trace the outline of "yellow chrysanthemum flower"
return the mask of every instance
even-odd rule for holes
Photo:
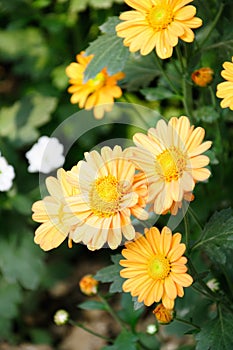
[[[183,298],[184,292],[183,287],[187,287],[191,285],[193,281],[192,277],[186,273],[187,269],[186,265],[187,261],[186,257],[182,256],[186,248],[185,244],[181,243],[181,234],[176,232],[173,236],[171,231],[168,227],[164,227],[160,233],[157,228],[153,227],[149,229],[145,229],[145,236],[139,234],[135,241],[126,243],[126,248],[122,250],[122,254],[127,260],[120,260],[120,265],[124,267],[120,273],[121,277],[128,279],[123,284],[123,292],[130,292],[132,296],[137,297],[139,302],[144,302],[145,306],[149,306],[161,300],[165,308],[170,310],[174,308],[174,301],[178,296]]]
[[[223,99],[220,104],[222,108],[226,108],[229,107],[232,111],[233,109],[233,55],[232,58],[232,62],[224,62],[223,66],[224,70],[223,69],[221,73],[222,77],[227,81],[221,83],[217,85],[217,91],[216,96]]]
[[[39,244],[42,249],[46,251],[57,247],[67,238],[73,227],[79,220],[71,214],[64,212],[64,207],[66,203],[66,197],[70,196],[78,192],[77,188],[74,187],[69,184],[66,179],[66,172],[62,169],[57,170],[57,178],[51,176],[46,179],[46,185],[49,192],[50,196],[47,196],[42,200],[35,202],[32,207],[33,214],[32,217],[34,221],[41,223],[35,232],[35,236],[34,240],[36,244]],[[71,241],[69,241],[69,246],[71,245]]]
[[[147,135],[140,133],[136,133],[133,138],[134,142],[137,147],[128,148],[127,152],[138,169],[143,169],[147,177],[149,185],[149,195],[148,202],[152,203],[155,214],[164,214],[169,210],[175,215],[183,199],[192,200],[192,192],[197,181],[204,181],[208,179],[210,175],[210,171],[205,167],[209,162],[209,158],[205,155],[201,154],[211,147],[211,141],[202,142],[206,131],[201,127],[194,128],[194,126],[190,126],[190,120],[185,116],[178,118],[174,117],[167,123],[163,120],[158,121],[156,128],[150,128]]]
[[[84,51],[79,54],[76,57],[77,62],[72,62],[66,69],[66,75],[70,78],[69,83],[72,85],[68,88],[68,92],[72,94],[71,99],[71,103],[75,104],[78,103],[80,108],[84,108],[87,110],[93,109],[94,115],[97,120],[103,118],[105,111],[111,111],[114,100],[114,98],[119,98],[122,94],[122,90],[117,84],[118,80],[123,79],[125,75],[122,71],[110,76],[107,71],[107,68],[103,68],[96,76],[96,77],[85,82],[84,77],[85,69],[95,55],[86,56]]]
[[[131,222],[131,214],[139,219],[144,220],[148,218],[148,214],[144,209],[147,199],[148,191],[146,178],[140,173],[135,174],[135,166],[125,155],[120,146],[116,146],[112,149],[106,146],[101,149],[101,155],[97,151],[85,152],[85,161],[80,161],[69,173],[71,184],[78,187],[81,190],[79,195],[67,198],[67,205],[65,209],[68,214],[70,211],[81,221],[70,235],[70,236],[75,243],[82,242],[91,250],[101,249],[106,242],[111,249],[115,249],[121,244],[122,238],[122,234],[128,240],[135,238],[135,230]]]
[[[123,12],[119,17],[126,22],[121,23],[116,26],[117,36],[124,38],[124,45],[129,47],[130,52],[135,52],[139,50],[142,55],[148,55],[155,47],[157,55],[162,59],[165,59],[171,57],[173,52],[173,47],[177,45],[179,38],[186,42],[192,42],[194,39],[194,34],[191,29],[200,27],[202,24],[202,19],[195,17],[196,9],[194,6],[188,5],[193,0],[125,0],[126,4],[136,10]]]

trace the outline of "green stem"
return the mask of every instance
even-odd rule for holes
[[[208,86],[208,90],[209,90],[212,103],[212,104],[215,109],[216,105],[216,97],[214,92],[212,86]]]
[[[192,218],[194,220],[201,230],[202,232],[204,228],[199,219],[194,211],[191,207],[192,206],[189,206],[188,211],[188,212]]]
[[[115,342],[113,340],[98,333],[85,326],[81,323],[72,321],[73,320],[69,320],[68,323],[72,325],[80,328],[97,337],[107,341],[107,342],[111,343]]]
[[[233,40],[229,40],[225,41],[214,44],[208,46],[204,46],[202,49],[202,51],[212,50],[216,48],[218,48],[222,46],[225,46],[231,44],[231,45],[233,44]]]
[[[193,276],[195,282],[199,284],[200,286],[204,291],[203,295],[204,294],[206,297],[208,294],[208,297],[216,302],[220,300],[219,299],[216,294],[216,293],[213,292],[199,276],[198,271],[197,273],[196,269],[192,263],[190,259],[189,259],[188,263],[191,271],[191,275]],[[200,291],[201,293],[201,290]]]
[[[126,93],[125,92],[124,96],[121,97],[121,101],[124,102],[126,102],[132,104],[134,107],[134,109],[138,115],[140,119],[141,120],[143,121],[146,127],[146,128],[150,128],[151,126],[144,117],[142,113],[140,113],[140,110],[139,112],[136,106],[138,104]]]
[[[200,330],[200,327],[187,320],[182,319],[177,317],[174,317],[174,321],[175,320],[182,323],[192,326],[197,329]]]
[[[158,57],[156,53],[155,55],[155,60],[158,67],[164,78],[168,83],[172,89],[174,93],[178,95],[179,97],[180,95],[180,94],[176,87],[173,83],[172,81],[164,69],[159,58]]]
[[[189,224],[187,214],[187,212],[184,216],[184,220],[185,236],[185,240],[186,246],[188,249],[189,245]]]
[[[208,31],[206,35],[200,43],[199,46],[199,51],[202,47],[207,41],[216,25],[223,11],[224,5],[225,4],[221,3],[220,8],[219,8],[215,17],[213,21],[212,21]]]
[[[99,293],[97,293],[98,296],[101,301],[105,306],[106,310],[120,326],[122,329],[127,330],[126,326],[123,323],[113,309],[104,297]]]
[[[182,100],[184,108],[186,115],[190,118],[192,118],[193,101],[192,96],[192,87],[191,83],[187,80],[187,60],[186,58],[182,56],[179,46],[176,46],[176,51],[178,59],[179,60],[182,73],[182,84],[183,96]]]

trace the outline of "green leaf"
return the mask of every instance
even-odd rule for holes
[[[112,255],[111,258],[114,264],[106,267],[98,271],[94,278],[104,283],[112,282],[109,289],[110,293],[122,292],[122,285],[124,281],[124,279],[120,277],[120,270],[122,269],[119,263],[119,262],[122,258],[122,254],[118,254],[116,255]]]
[[[125,77],[121,84],[125,85],[128,91],[137,91],[139,88],[148,86],[155,77],[159,76],[160,72],[155,62],[154,54],[150,54],[146,56],[142,56],[138,53],[133,53],[135,54],[131,54],[125,65],[124,69]]]
[[[233,349],[233,340],[232,333],[233,317],[232,313],[229,313],[219,308],[219,312],[218,317],[213,320],[209,321],[206,325],[202,327],[201,331],[196,335],[197,345],[196,350],[226,350]]]
[[[22,295],[20,286],[16,283],[10,284],[5,281],[2,279],[0,283],[0,318],[6,318],[8,319],[16,317],[18,312],[18,305],[22,300]]]
[[[105,67],[107,67],[108,74],[112,75],[123,70],[126,62],[129,56],[129,52],[128,48],[124,46],[122,38],[117,37],[115,33],[111,31],[110,33],[105,33],[101,35],[94,41],[90,44],[85,53],[88,55],[94,54],[94,57],[88,65],[85,71],[85,80],[93,78]],[[106,25],[104,28],[106,31]]]
[[[114,2],[121,3],[124,1],[122,0],[97,0],[99,1],[93,0],[71,0],[70,5],[69,11],[72,12],[79,12],[84,10],[89,6],[93,7],[94,8],[103,9],[110,8],[113,4]]]
[[[56,107],[57,103],[57,98],[50,96],[44,96],[36,93],[24,97],[19,101],[15,102],[15,104],[9,107],[2,108],[0,112],[0,136],[7,137],[18,147],[31,143],[37,139],[39,135],[37,128],[43,125],[49,121],[52,113]]]
[[[226,260],[226,256],[225,251],[233,249],[233,220],[232,211],[229,207],[229,209],[225,209],[215,213],[210,219],[208,223],[205,225],[201,241],[195,245],[195,249],[198,247],[203,249],[207,254],[212,261],[222,264],[225,264]]]
[[[92,300],[94,301],[86,301],[78,305],[79,308],[86,310],[102,310],[107,311],[107,310],[106,306],[101,302],[97,301]]]
[[[118,337],[116,339],[114,343],[114,345],[102,348],[102,350],[135,350],[139,349],[137,347],[136,341],[137,343],[138,338],[136,335],[130,332],[126,331],[122,331]]]
[[[1,269],[5,279],[10,283],[14,283],[18,282],[25,288],[33,290],[37,288],[40,282],[44,266],[41,259],[41,255],[42,253],[38,247],[34,244],[33,239],[32,233],[26,232],[20,232],[20,239],[19,243],[16,239],[10,241],[2,240],[0,246],[0,269]]]
[[[195,111],[194,116],[198,121],[200,120],[207,123],[211,123],[215,122],[220,116],[220,112],[219,114],[212,106],[203,106]]]
[[[173,92],[166,88],[162,86],[154,88],[145,88],[140,90],[141,92],[145,97],[148,101],[154,101],[161,100],[173,97],[175,96]]]
[[[118,311],[118,314],[122,320],[126,323],[131,325],[134,328],[136,325],[139,318],[144,310],[144,308],[141,308],[137,310],[134,309],[133,301],[132,300],[132,296],[128,293],[123,293],[121,297],[121,310]]]
[[[33,203],[32,202],[28,197],[21,194],[18,194],[10,198],[11,203],[12,201],[12,206],[20,213],[26,215],[31,215],[31,208]]]
[[[117,24],[119,24],[121,21],[120,22],[119,17],[113,16],[111,17],[109,17],[107,21],[100,26],[99,25],[99,29],[100,29],[102,33],[111,34],[115,34],[116,32],[115,28]]]

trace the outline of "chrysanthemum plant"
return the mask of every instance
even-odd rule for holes
[[[79,304],[80,309],[99,309],[110,313],[117,324],[117,331],[112,338],[108,335],[98,333],[79,322],[68,321],[103,339],[106,344],[102,349],[117,350],[158,349],[168,341],[168,334],[183,337],[181,343],[187,343],[185,349],[210,350],[233,350],[232,330],[233,326],[233,276],[232,272],[233,220],[230,193],[224,193],[224,166],[228,165],[226,145],[223,136],[224,132],[232,134],[226,127],[232,120],[233,101],[232,24],[227,22],[227,14],[231,10],[230,1],[209,1],[175,0],[125,0],[122,13],[109,19],[100,28],[102,33],[85,51],[77,55],[77,61],[70,64],[66,71],[70,81],[71,102],[87,110],[93,110],[93,118],[100,119],[112,111],[114,101],[139,104],[155,109],[161,117],[150,125],[145,132],[135,132],[132,137],[132,146],[123,148],[118,144],[84,153],[84,160],[76,160],[72,169],[59,169],[56,177],[48,177],[46,181],[49,195],[33,205],[33,219],[41,224],[36,230],[35,241],[45,251],[55,248],[67,239],[70,248],[82,243],[95,255],[96,250],[107,248],[113,262],[88,278],[88,289],[94,283],[96,293],[91,293],[93,300]],[[176,227],[169,227],[169,217],[178,218]],[[153,332],[146,331],[148,323],[156,325]],[[214,197],[222,194],[221,203],[215,204]],[[105,283],[110,283],[109,291],[104,293]],[[137,231],[139,221],[145,228]],[[183,349],[182,345],[177,345],[176,349]],[[224,68],[220,77],[221,63]]]

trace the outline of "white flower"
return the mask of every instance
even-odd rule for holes
[[[0,155],[0,191],[2,192],[7,191],[12,187],[12,183],[15,176],[15,174],[13,166],[9,165],[5,158],[1,156]],[[1,155],[1,152],[0,154]]]
[[[35,172],[41,172],[46,174],[62,166],[65,160],[63,154],[64,146],[60,143],[58,139],[53,137],[51,139],[47,136],[41,136],[38,140],[26,154],[26,158],[28,159],[29,163],[28,171],[32,173]]]

